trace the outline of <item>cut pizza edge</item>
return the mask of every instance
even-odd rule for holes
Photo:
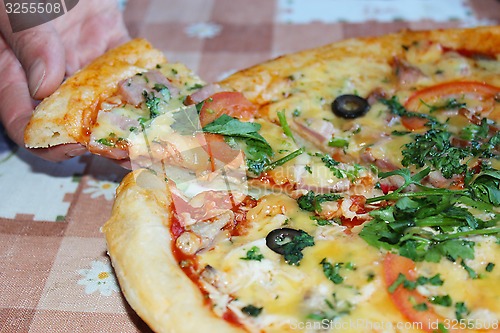
[[[163,53],[153,48],[150,43],[143,39],[135,39],[107,52],[70,77],[50,96],[42,101],[37,107],[30,121],[25,130],[25,143],[27,148],[45,148],[62,144],[74,143],[87,144],[91,122],[96,119],[97,103],[113,94],[116,90],[119,82],[136,74],[154,68],[158,64],[167,61]]]

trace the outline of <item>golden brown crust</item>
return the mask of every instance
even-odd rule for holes
[[[363,58],[373,63],[385,63],[403,51],[402,46],[418,41],[433,41],[441,44],[446,47],[459,50],[463,49],[490,55],[500,54],[500,26],[459,29],[424,31],[408,31],[376,37],[370,37],[350,39],[316,48],[280,57],[236,73],[220,82],[219,85],[244,93],[249,100],[258,105],[263,106],[269,103],[283,98],[281,87],[285,84],[285,80],[292,74],[303,68],[308,68],[320,63],[345,59],[351,57],[358,57]],[[331,80],[339,80],[336,76]]]
[[[206,332],[239,333],[244,332],[214,315],[198,288],[184,273],[179,267],[172,253],[171,238],[168,226],[170,200],[164,181],[147,170],[139,170],[126,176],[119,187],[111,218],[102,229],[106,236],[109,253],[122,290],[131,306],[152,329],[158,332],[190,333],[202,330]]]
[[[155,49],[144,39],[135,39],[112,50],[97,59],[64,82],[56,92],[41,102],[37,107],[25,131],[25,143],[27,147],[32,148],[48,147],[60,144],[73,143],[87,144],[89,134],[89,127],[96,117],[98,111],[96,107],[99,101],[111,96],[116,90],[119,82],[139,72],[154,68],[158,64],[166,61],[164,55],[159,51]]]

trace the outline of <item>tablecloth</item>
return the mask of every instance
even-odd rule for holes
[[[88,155],[60,163],[47,162],[12,144],[0,130],[0,332],[149,332],[148,328],[127,304],[121,293],[106,253],[106,246],[100,228],[109,216],[116,187],[127,171],[105,159]],[[183,62],[207,81],[219,80],[235,71],[283,54],[317,46],[351,37],[386,34],[404,29],[427,29],[500,24],[500,2],[495,0],[211,0],[129,0],[124,10],[126,23],[132,36],[146,38],[166,54],[170,61]]]

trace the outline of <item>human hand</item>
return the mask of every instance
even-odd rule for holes
[[[5,10],[0,10],[0,80],[0,120],[12,140],[20,146],[24,146],[24,130],[33,112],[38,100],[45,98],[54,92],[62,82],[65,76],[69,76],[92,60],[106,51],[128,40],[129,36],[116,0],[85,0],[79,2],[77,6],[62,16],[48,23],[17,33],[13,33]],[[34,153],[48,160],[59,161],[82,154],[87,150],[79,144],[68,144],[44,149],[32,149]]]

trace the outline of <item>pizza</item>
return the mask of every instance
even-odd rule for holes
[[[87,146],[91,152],[117,159],[130,159],[135,169],[120,183],[110,219],[102,228],[120,285],[128,302],[155,332],[500,332],[500,224],[499,120],[500,116],[500,27],[479,28],[412,32],[407,31],[385,36],[351,39],[274,59],[239,72],[219,82],[207,84],[181,64],[171,64],[144,40],[135,40],[112,51],[67,80],[56,93],[40,104],[26,130],[26,143],[30,148],[77,142]]]

